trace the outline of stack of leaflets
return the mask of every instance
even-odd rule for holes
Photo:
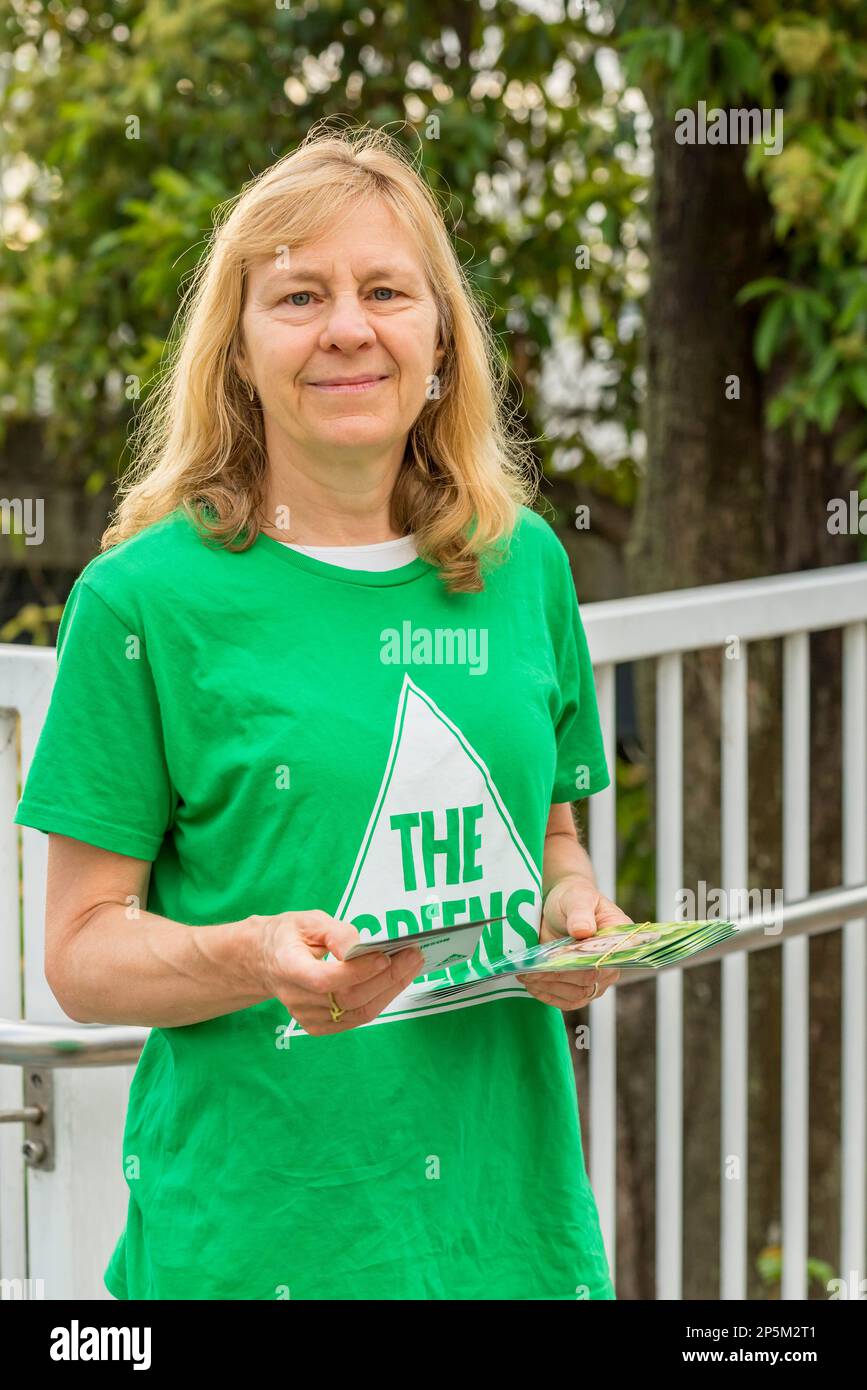
[[[736,933],[738,927],[730,921],[707,920],[703,921],[647,922],[604,927],[591,936],[581,939],[564,937],[554,941],[534,945],[521,952],[496,957],[485,965],[477,957],[470,963],[471,977],[456,983],[447,979],[413,984],[413,997],[432,995],[454,997],[478,985],[480,980],[508,975],[595,969],[624,969],[657,969],[706,950]]]
[[[485,926],[495,922],[502,921],[506,918],[502,915],[469,923],[446,927],[431,928],[418,932],[383,939],[379,937],[370,940],[360,941],[351,947],[342,958],[347,961],[375,952],[391,955],[409,948],[420,949],[424,958],[425,973],[448,968],[470,959],[476,952]]]
[[[535,944],[522,951],[483,961],[477,949],[483,926],[496,919],[407,935],[381,942],[376,940],[356,944],[343,959],[350,959],[374,950],[393,952],[411,947],[423,947],[427,970],[439,969],[442,973],[436,980],[426,981],[422,975],[411,986],[413,997],[432,995],[451,997],[478,986],[481,981],[507,975],[597,969],[602,961],[602,969],[657,969],[704,951],[734,934],[738,929],[733,922],[716,920],[633,923],[604,927],[591,936],[579,939],[564,936],[554,941]],[[462,969],[455,972],[459,979],[448,978],[447,968],[466,961]]]
[[[491,974],[523,973],[597,968],[603,956],[605,968],[658,968],[705,950],[735,933],[738,929],[731,921],[705,921],[649,922],[604,927],[591,936],[582,939],[566,938],[535,945],[520,953],[496,958],[490,964]]]

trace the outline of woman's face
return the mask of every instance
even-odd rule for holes
[[[246,301],[242,315],[243,345],[241,366],[258,391],[265,417],[266,435],[315,456],[346,450],[349,455],[377,457],[392,448],[402,457],[406,436],[425,404],[430,377],[437,372],[444,352],[438,348],[438,313],[414,243],[387,207],[374,199],[323,236],[284,254],[285,266],[276,257],[258,263],[249,269]],[[367,378],[367,384],[339,385],[348,378]]]

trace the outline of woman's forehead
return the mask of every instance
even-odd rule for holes
[[[274,254],[255,258],[248,267],[248,277],[259,291],[277,287],[287,280],[302,278],[326,283],[337,276],[344,277],[347,268],[358,281],[382,277],[400,277],[420,283],[425,279],[423,262],[409,239],[398,246],[393,238],[371,237],[367,242],[361,233],[346,248],[336,249],[327,237],[299,244],[295,247],[282,246]]]
[[[321,215],[308,220],[307,229],[301,229],[296,225],[281,235],[279,229],[280,218],[270,219],[274,238],[274,255],[296,256],[304,252],[313,255],[327,254],[328,248],[338,244],[362,251],[378,246],[385,250],[399,248],[412,255],[419,237],[397,211],[385,203],[368,198],[344,208],[337,214],[324,208]],[[250,257],[250,264],[269,260],[269,249],[260,235],[259,245]]]

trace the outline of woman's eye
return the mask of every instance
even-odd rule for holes
[[[284,296],[283,302],[289,304],[293,307],[308,307],[312,295],[311,291],[295,291]],[[399,292],[389,287],[376,287],[372,293],[376,296],[387,296],[387,298],[379,298],[378,302],[391,302],[391,297],[396,296]]]

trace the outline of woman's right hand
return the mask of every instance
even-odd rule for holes
[[[342,1032],[371,1021],[422,972],[424,957],[420,949],[404,950],[390,955],[374,952],[347,963],[342,957],[360,938],[360,932],[348,922],[336,920],[320,909],[255,917],[251,920],[261,925],[261,955],[262,983],[269,995],[278,998],[307,1034],[320,1035]],[[343,1013],[338,1022],[332,1019],[329,992]],[[322,960],[327,951],[336,959]]]

